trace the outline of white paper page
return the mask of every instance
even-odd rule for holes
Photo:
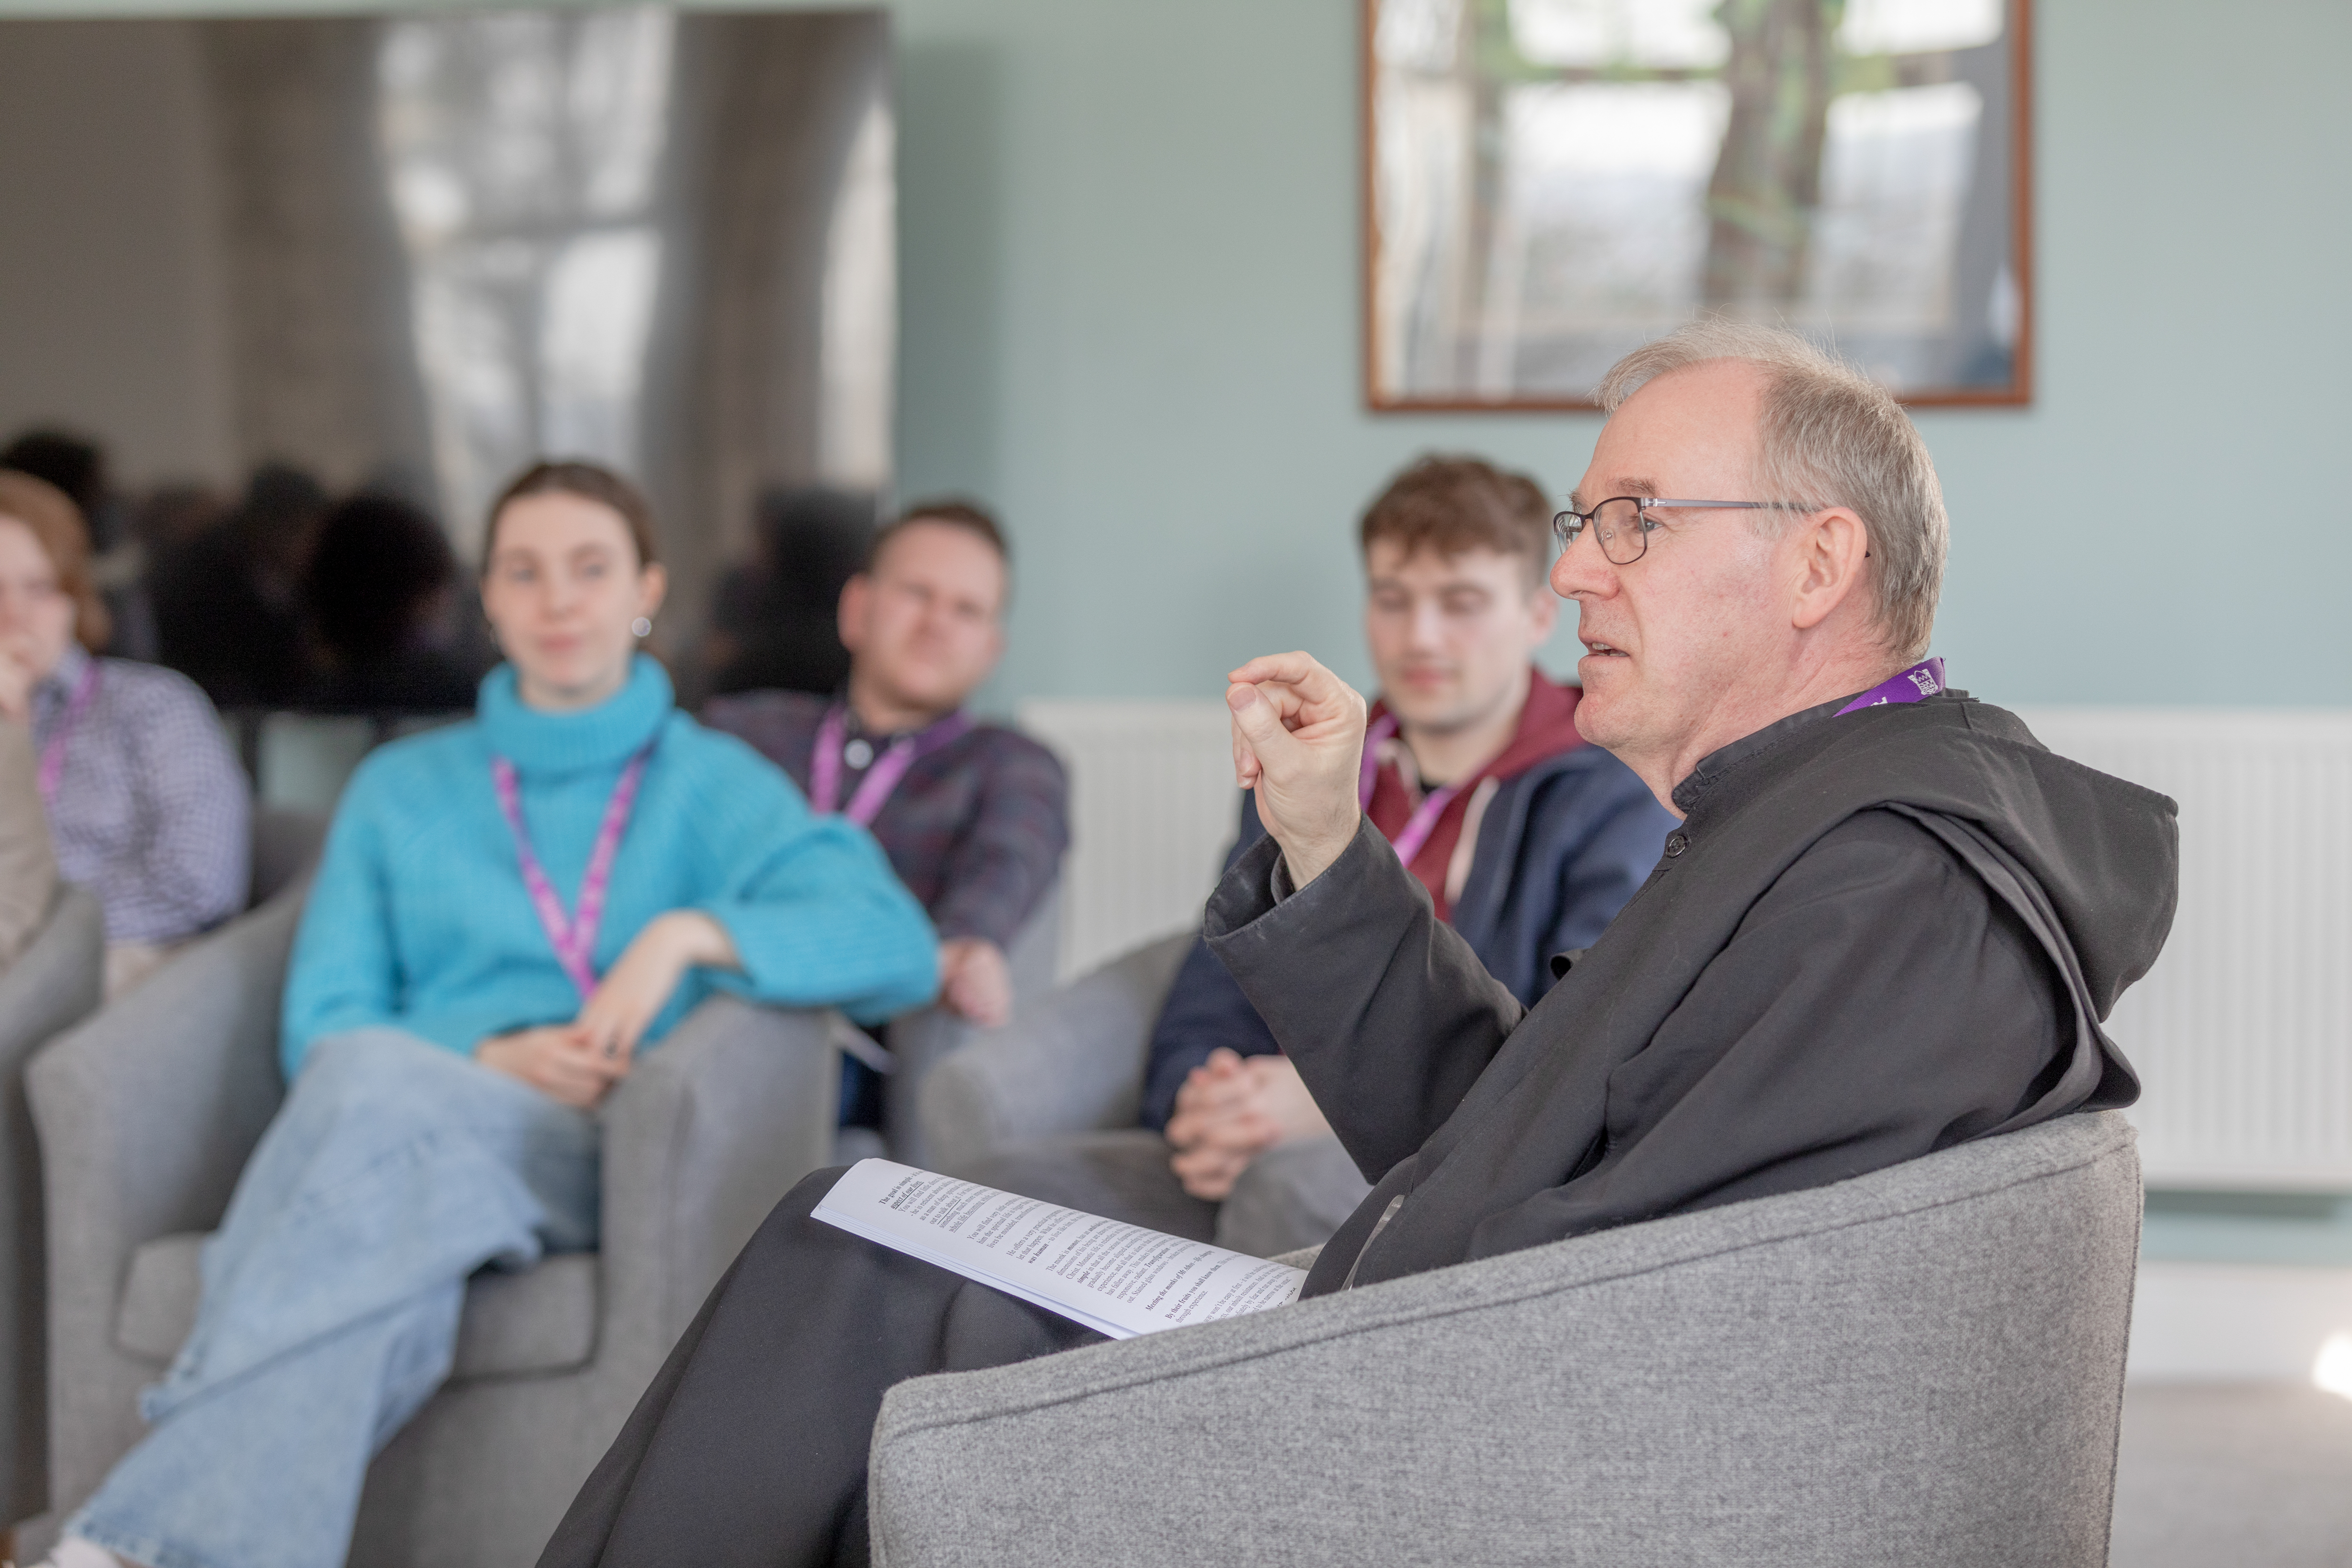
[[[844,1174],[814,1212],[819,1220],[966,1276],[1118,1339],[1264,1310],[1297,1300],[1306,1271],[879,1159],[866,1159]]]

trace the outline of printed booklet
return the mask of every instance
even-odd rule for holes
[[[1296,1300],[1306,1277],[1305,1270],[871,1157],[851,1167],[813,1212],[821,1221],[943,1268],[1077,1321],[1113,1339],[1263,1310]]]

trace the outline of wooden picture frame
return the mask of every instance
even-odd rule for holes
[[[1790,325],[1850,358],[1916,406],[2020,406],[2032,401],[2036,318],[2032,242],[2032,0],[1746,0],[1738,15],[1811,25],[1811,50],[1724,28],[1710,0],[1360,0],[1361,376],[1366,407],[1380,413],[1590,411],[1600,372],[1629,349],[1709,310]],[[1760,58],[1769,70],[1802,73],[1812,116],[1777,214],[1727,183],[1725,153]],[[1528,60],[1523,36],[1543,22],[1582,65]],[[1852,53],[1850,21],[1881,44],[1957,37],[1955,47]],[[1615,58],[1595,55],[1595,21],[1620,24]],[[1524,171],[1549,157],[1569,171],[1546,188]],[[1998,15],[1994,37],[1951,32],[1974,21],[1979,35],[1988,11]],[[1722,122],[1712,147],[1702,139],[1703,108]],[[1689,180],[1699,159],[1712,160],[1705,185]],[[1451,47],[1443,74],[1424,68]],[[1770,163],[1770,146],[1741,163]]]

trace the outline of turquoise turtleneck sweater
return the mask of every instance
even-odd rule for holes
[[[740,742],[707,730],[675,708],[671,685],[658,663],[640,656],[625,689],[598,707],[573,714],[536,711],[519,701],[513,671],[503,666],[483,680],[475,721],[403,740],[374,752],[353,777],[336,814],[295,947],[284,1004],[282,1057],[289,1079],[317,1040],[363,1026],[393,1026],[463,1054],[487,1036],[572,1018],[581,1005],[525,891],[513,837],[492,786],[492,756],[506,756],[517,770],[523,819],[547,876],[571,912],[609,798],[631,755],[655,742],[614,866],[593,961],[602,974],[652,918],[671,910],[699,909],[725,925],[743,963],[743,973],[691,970],[646,1037],[649,1046],[717,986],[777,1005],[840,1006],[860,1020],[877,1020],[925,1003],[936,989],[936,936],[870,837],[838,816],[815,817],[787,777]]]

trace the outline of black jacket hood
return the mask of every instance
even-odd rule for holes
[[[2125,989],[2147,973],[2163,947],[2178,906],[2178,805],[2166,795],[2050,752],[2015,714],[1955,691],[1926,702],[1864,710],[1832,724],[1811,724],[1793,731],[1782,744],[1814,752],[1817,765],[1871,777],[1891,807],[1938,814],[1967,825],[2016,861],[2046,895],[2103,1021]],[[1741,768],[1696,801],[1695,816],[1734,804]]]
[[[2168,796],[2051,752],[2016,715],[1954,690],[1921,703],[1883,706],[1792,728],[1776,743],[1741,759],[1688,799],[1691,827],[1769,799],[1774,789],[1840,794],[1851,783],[1863,791],[1845,802],[1849,808],[1900,811],[1937,834],[2018,912],[2064,974],[2105,1058],[2104,1077],[2089,1103],[2094,1109],[2128,1104],[2137,1098],[2137,1076],[2099,1027],[2125,989],[2147,973],[2162,950],[2178,906],[2178,805]],[[1751,766],[1769,755],[1779,766]]]

